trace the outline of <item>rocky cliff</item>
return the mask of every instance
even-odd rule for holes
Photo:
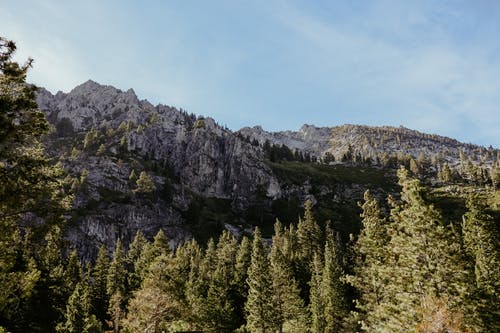
[[[498,154],[496,150],[461,143],[452,139],[421,133],[403,128],[355,126],[323,127],[304,125],[299,131],[267,132],[258,126],[233,132],[217,124],[213,119],[200,117],[172,107],[152,104],[138,98],[132,89],[124,91],[88,80],[68,93],[59,92],[54,95],[40,88],[37,100],[53,127],[53,132],[45,138],[48,153],[61,162],[68,173],[68,180],[75,195],[74,209],[71,213],[66,234],[73,247],[77,248],[84,259],[95,257],[98,246],[104,245],[111,251],[119,237],[127,244],[139,229],[150,238],[161,228],[172,241],[172,246],[186,238],[215,236],[223,227],[237,233],[248,230],[249,225],[262,225],[266,233],[277,216],[286,223],[296,221],[306,197],[317,204],[316,211],[319,221],[332,220],[333,226],[347,235],[358,227],[359,213],[356,202],[367,187],[379,195],[396,190],[393,169],[339,163],[345,154],[369,156],[376,162],[383,154],[408,154],[416,156],[423,154],[428,158],[437,157],[456,165],[462,155],[471,156],[476,163],[492,164]],[[266,159],[265,141],[277,145],[285,145],[298,152],[322,158],[329,152],[337,161],[335,165]]]
[[[54,132],[46,138],[48,152],[60,160],[73,179],[73,187],[76,194],[73,224],[68,237],[79,249],[85,248],[94,253],[96,248],[87,244],[112,246],[119,236],[128,242],[139,228],[150,236],[161,228],[175,241],[191,236],[183,215],[188,211],[194,198],[209,197],[227,201],[234,210],[245,210],[252,201],[257,189],[265,189],[266,196],[271,200],[280,197],[281,189],[278,180],[264,161],[261,149],[245,142],[228,130],[219,126],[212,118],[197,118],[181,110],[162,105],[154,106],[148,102],[139,100],[132,90],[125,91],[88,81],[67,93],[58,92],[55,96],[42,88],[38,95],[38,104],[54,127]],[[136,178],[144,171],[154,183],[154,191],[147,193],[137,191]]]

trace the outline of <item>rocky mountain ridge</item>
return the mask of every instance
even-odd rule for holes
[[[70,228],[68,237],[78,249],[92,249],[83,255],[92,257],[98,245],[103,244],[111,248],[118,237],[128,242],[139,228],[150,237],[161,227],[174,242],[190,236],[190,231],[186,230],[184,214],[190,210],[190,205],[197,197],[209,197],[228,201],[234,210],[244,210],[258,189],[263,188],[270,199],[281,196],[279,182],[264,161],[261,150],[241,140],[230,131],[221,127],[212,118],[198,118],[183,111],[162,105],[154,106],[148,102],[139,100],[132,90],[122,91],[113,87],[100,85],[92,81],[88,81],[69,92],[53,94],[43,89],[39,91],[37,99],[39,106],[55,129],[46,139],[48,153],[59,159],[72,178],[75,194],[75,205],[74,228]],[[133,175],[143,172],[152,179],[154,186],[152,193],[135,192],[137,186]]]
[[[349,124],[331,127],[321,127],[305,124],[297,131],[289,131],[269,132],[264,130],[261,126],[245,127],[238,131],[242,136],[252,141],[256,140],[259,144],[264,145],[266,141],[273,145],[284,145],[293,150],[297,150],[319,158],[324,158],[326,154],[331,154],[338,162],[348,153],[354,155],[358,154],[370,158],[374,161],[384,154],[391,155],[409,155],[417,159],[422,154],[429,159],[436,158],[453,166],[458,166],[462,155],[470,158],[473,162],[491,165],[496,162],[496,157],[498,150],[491,147],[487,148],[477,145],[460,142],[454,139],[433,134],[424,133],[406,128],[402,126],[398,127],[384,126],[379,127]]]
[[[155,106],[145,100],[140,100],[132,89],[124,91],[89,80],[67,93],[60,92],[53,94],[43,88],[38,91],[37,103],[55,129],[45,140],[48,153],[61,162],[68,173],[68,179],[75,194],[75,203],[66,236],[85,260],[95,257],[98,246],[105,245],[110,251],[119,237],[127,244],[139,229],[150,238],[161,228],[172,241],[172,246],[186,238],[212,236],[224,228],[240,233],[250,225],[271,226],[278,214],[289,223],[299,215],[303,201],[308,198],[317,203],[325,219],[334,219],[337,227],[348,233],[355,229],[359,215],[356,204],[367,187],[376,192],[390,191],[394,184],[394,171],[381,168],[358,167],[348,164],[330,168],[327,164],[272,161],[266,160],[265,141],[278,145],[286,144],[290,149],[322,158],[328,153],[333,155],[337,164],[348,151],[352,154],[362,153],[376,160],[383,153],[401,153],[439,155],[453,163],[463,154],[471,154],[477,163],[493,163],[498,151],[476,146],[462,144],[455,140],[424,134],[406,129],[385,127],[377,128],[349,125],[330,128],[305,125],[297,132],[290,131],[274,133],[264,131],[261,127],[245,128],[234,132],[217,124],[214,119],[196,116],[175,108],[160,104]]]

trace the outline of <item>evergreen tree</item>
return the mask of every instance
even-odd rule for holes
[[[248,298],[245,307],[247,315],[247,327],[253,332],[260,332],[264,333],[276,329],[275,319],[276,315],[275,305],[272,298],[272,281],[269,269],[269,261],[266,253],[266,249],[261,237],[259,228],[255,228],[254,239],[252,245],[252,251],[251,264],[249,268],[247,282],[249,286]]]
[[[349,313],[349,307],[346,294],[346,288],[343,281],[344,273],[340,251],[339,242],[333,236],[333,231],[329,229],[327,240],[325,244],[324,259],[324,265],[321,284],[321,295],[323,300],[326,325],[325,331],[332,333],[342,331],[343,326],[343,322],[347,317]]]
[[[476,285],[490,295],[498,295],[500,292],[500,255],[495,227],[495,223],[492,217],[485,212],[485,208],[481,205],[480,200],[477,196],[470,196],[467,201],[468,212],[464,216],[462,229],[463,233],[464,243],[467,251],[473,256],[475,264]]]
[[[129,176],[129,180],[132,182],[136,182],[138,177],[137,176],[136,171],[135,173],[135,169],[132,169],[132,170]]]
[[[244,306],[248,293],[248,285],[246,281],[248,276],[248,269],[251,263],[252,244],[249,239],[244,235],[240,242],[236,256],[234,285],[235,291],[235,300],[234,304],[235,308],[235,314],[237,318],[238,326],[240,326],[244,323],[245,319]]]
[[[99,249],[97,258],[94,266],[91,272],[91,277],[90,294],[92,306],[92,311],[101,322],[106,322],[109,318],[108,314],[109,300],[109,296],[107,293],[107,277],[110,263],[108,253],[105,247],[101,246]]]
[[[485,207],[481,204],[480,199],[476,196],[470,196],[467,201],[468,212],[464,215],[462,228],[464,243],[466,250],[471,257],[474,265],[475,279],[477,290],[476,297],[479,301],[479,307],[478,311],[485,325],[484,331],[500,331],[500,254],[498,238],[495,223],[492,217],[485,212]]]
[[[120,239],[118,239],[113,255],[113,259],[109,266],[107,278],[107,294],[110,296],[119,291],[123,294],[126,289],[126,278],[125,257],[123,248],[122,243]]]
[[[282,251],[284,244],[284,237],[281,224],[278,220],[275,224],[275,233],[273,237],[273,242],[270,255],[270,264],[272,280],[273,294],[273,301],[275,305],[275,323],[279,329],[279,332],[304,332],[307,330],[306,317],[303,300],[300,297],[300,290],[293,276],[293,272],[290,260],[284,255]]]
[[[106,146],[103,144],[101,144],[98,149],[96,153],[97,156],[103,156],[106,152]]]
[[[322,271],[323,267],[319,254],[316,253],[313,258],[313,267],[312,276],[310,282],[310,295],[309,308],[311,316],[311,333],[324,333],[326,328],[326,320],[324,311],[325,307],[324,299],[322,293],[322,277],[323,273]]]
[[[362,323],[365,330],[369,331],[373,330],[374,321],[378,320],[374,314],[379,304],[383,301],[384,293],[388,282],[382,271],[385,266],[388,254],[386,246],[390,239],[387,228],[387,222],[382,215],[377,199],[367,190],[364,195],[364,202],[361,206],[362,210],[362,229],[354,248],[355,256],[354,276],[348,276],[349,283],[355,287],[361,296],[356,302],[356,307],[361,311],[363,320]]]
[[[45,221],[44,226],[62,221],[62,213],[70,208],[72,197],[63,192],[63,171],[60,165],[54,165],[44,152],[41,137],[48,132],[49,126],[42,112],[38,109],[35,95],[36,87],[25,82],[28,69],[32,66],[32,59],[28,60],[25,65],[20,65],[12,60],[16,47],[15,43],[0,37],[0,291],[0,318],[10,318],[13,311],[20,306],[20,302],[28,302],[41,274],[34,265],[21,265],[16,261],[18,246],[22,240],[17,224],[21,215],[29,212]],[[32,241],[39,242],[40,238]]]
[[[194,263],[193,258],[201,258],[202,254],[202,250],[195,239],[185,242],[177,247],[175,254],[176,259],[178,266],[180,279],[187,283],[188,282],[191,270]]]
[[[193,258],[187,289],[188,289],[187,298],[191,309],[192,315],[191,321],[199,328],[204,328],[207,319],[210,315],[207,311],[207,306],[206,301],[213,274],[216,268],[217,258],[217,253],[215,244],[212,238],[208,242],[203,259]],[[199,260],[198,264],[193,260]]]
[[[308,282],[310,281],[312,273],[312,265],[311,258],[313,258],[315,254],[322,256],[323,245],[322,240],[322,233],[320,228],[313,216],[312,211],[312,203],[310,200],[306,200],[305,205],[305,210],[303,218],[299,218],[299,222],[297,226],[296,241],[297,239],[297,251],[295,255],[295,271],[301,292],[301,296],[305,299],[309,299],[309,287]]]
[[[135,192],[140,193],[149,193],[155,191],[156,188],[152,180],[151,176],[150,176],[144,171],[142,171],[139,176],[139,177],[136,182],[137,186]]]
[[[125,264],[125,258],[122,243],[120,239],[118,239],[112,260],[109,266],[107,278],[107,294],[110,298],[108,311],[113,321],[114,332],[119,332],[121,321],[125,308],[125,296],[127,293],[126,279],[127,275]]]
[[[408,173],[405,169],[398,170],[399,182],[402,187],[401,201],[393,203],[393,208],[391,212],[391,239],[387,247],[389,251],[387,261],[380,271],[387,283],[381,302],[371,314],[374,325],[374,331],[398,332],[415,330],[419,324],[428,320],[424,318],[425,308],[424,299],[436,297],[445,303],[445,309],[458,317],[459,313],[467,318],[471,317],[464,305],[464,294],[467,290],[467,278],[463,263],[461,259],[459,242],[447,226],[443,225],[441,215],[432,204],[428,203],[426,191],[418,180],[409,178]]]
[[[57,325],[56,332],[73,333],[96,333],[103,331],[99,322],[93,314],[91,314],[91,309],[90,294],[88,289],[83,283],[78,283],[75,288],[68,301],[65,314],[65,321]]]
[[[64,272],[64,282],[67,290],[71,293],[75,288],[77,284],[81,281],[83,277],[83,273],[81,264],[77,254],[76,250],[72,250],[67,260],[66,266]]]
[[[136,264],[140,259],[143,252],[146,248],[149,243],[140,230],[138,230],[131,244],[130,243],[126,258],[127,278],[127,284],[130,292],[138,289],[142,281],[141,273],[138,269],[138,265]]]
[[[168,238],[167,238],[162,229],[159,229],[153,240],[153,243],[149,244],[150,243],[145,244],[138,259],[136,261],[134,265],[134,269],[137,275],[142,279],[146,276],[148,268],[155,258],[162,254],[167,256],[171,254],[171,251]]]
[[[215,270],[212,275],[210,281],[206,301],[206,307],[204,313],[206,313],[205,326],[209,331],[216,332],[230,332],[237,328],[234,304],[234,295],[235,291],[233,285],[235,270],[236,255],[237,243],[233,236],[226,230],[225,230],[219,239],[216,251],[216,263]]]
[[[300,254],[303,259],[309,261],[313,257],[315,253],[322,254],[322,234],[321,229],[314,218],[312,212],[312,202],[308,199],[304,203],[305,210],[303,219],[299,219],[297,230],[298,243],[300,250]]]
[[[168,330],[172,323],[182,318],[185,311],[185,305],[183,301],[184,281],[181,281],[177,275],[177,264],[171,255],[162,254],[154,259],[147,271],[148,272],[140,289],[134,292],[134,296],[131,300],[128,309],[129,314],[124,323],[125,330],[136,332],[144,332],[159,333]]]
[[[438,174],[438,178],[444,183],[451,183],[453,180],[453,174],[448,164],[446,163],[444,163],[441,168]]]
[[[31,318],[35,326],[53,329],[64,317],[66,303],[73,290],[69,289],[68,280],[66,273],[66,264],[62,255],[63,243],[61,230],[59,226],[54,226],[45,236],[45,245],[39,253],[38,266],[41,272],[39,281],[36,285],[34,296],[32,302],[32,308]]]

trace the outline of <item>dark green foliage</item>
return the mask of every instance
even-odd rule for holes
[[[324,309],[325,309],[325,303],[324,298],[322,294],[322,290],[323,270],[321,259],[319,254],[315,254],[313,259],[312,266],[312,270],[311,279],[309,283],[310,290],[309,301],[309,309],[311,316],[311,331],[315,333],[324,333],[326,326],[326,321]]]
[[[360,298],[356,301],[356,307],[361,311],[363,320],[363,326],[366,328],[372,327],[372,316],[367,316],[366,314],[372,313],[381,302],[384,295],[384,290],[388,282],[379,269],[386,263],[387,257],[387,251],[385,247],[389,240],[389,236],[386,221],[383,217],[377,200],[367,191],[364,195],[364,202],[361,206],[363,210],[361,215],[362,219],[363,227],[354,248],[355,255],[354,270],[355,274],[348,277],[351,284],[357,289],[360,294]]]
[[[389,332],[412,331],[424,332],[433,331],[461,331],[482,332],[491,330],[491,318],[499,317],[492,308],[480,304],[491,304],[491,300],[481,294],[474,282],[474,267],[467,258],[464,248],[470,253],[474,253],[475,244],[483,242],[479,239],[472,240],[473,235],[481,234],[475,226],[488,225],[488,217],[469,204],[469,211],[464,219],[463,234],[463,246],[454,224],[447,222],[429,199],[429,194],[418,180],[410,178],[406,170],[401,169],[398,174],[402,188],[400,200],[390,199],[392,207],[389,222],[382,216],[376,200],[367,192],[363,206],[363,229],[358,239],[355,250],[356,256],[354,275],[349,277],[350,283],[354,285],[360,294],[357,304],[364,330]],[[476,259],[476,273],[478,272]]]
[[[288,256],[289,252],[286,245],[286,238],[281,228],[281,224],[278,220],[275,225],[275,232],[270,254],[270,267],[272,279],[273,294],[272,299],[275,306],[275,323],[281,332],[285,329],[286,332],[303,332],[307,330],[307,317],[304,302],[300,296],[300,290],[294,276],[292,259]]]
[[[477,196],[470,196],[467,201],[468,212],[464,215],[463,224],[463,237],[465,248],[472,259],[477,290],[476,292],[479,299],[479,310],[485,327],[491,332],[500,330],[500,254],[498,234],[493,218],[486,213],[484,205]]]
[[[275,304],[271,296],[273,292],[272,285],[272,281],[266,249],[263,243],[259,229],[255,228],[252,250],[251,263],[249,268],[247,282],[249,286],[248,298],[245,307],[247,315],[247,327],[253,332],[262,332],[271,331],[277,328],[277,324],[275,323],[276,313]]]
[[[235,285],[234,286],[237,243],[233,236],[228,231],[224,231],[217,244],[215,269],[212,273],[208,288],[204,313],[206,314],[205,328],[212,332],[231,332],[239,326],[236,320],[236,316],[234,303]]]
[[[108,312],[109,302],[109,296],[107,292],[107,279],[110,261],[106,248],[102,245],[99,249],[98,256],[95,263],[90,273],[90,277],[91,281],[90,286],[90,292],[92,311],[101,322],[109,320]]]
[[[141,268],[138,264],[142,255],[147,247],[148,242],[140,230],[136,234],[132,242],[129,246],[126,258],[126,265],[128,274],[127,277],[127,282],[129,291],[133,291],[138,289],[142,281],[142,275]]]
[[[323,256],[323,233],[312,214],[312,203],[310,200],[306,200],[305,205],[305,210],[303,218],[300,218],[297,226],[297,251],[295,255],[295,267],[300,288],[302,292],[302,296],[306,299],[308,299],[308,291],[309,293],[308,283],[311,279],[313,262],[310,260],[316,255]]]
[[[101,324],[91,312],[92,306],[91,307],[90,293],[88,288],[89,287],[79,282],[75,287],[73,292],[69,298],[64,317],[65,321],[57,325],[56,332],[72,333],[95,333],[102,332]]]
[[[243,325],[245,321],[244,305],[248,294],[248,286],[247,282],[248,274],[248,269],[250,266],[251,262],[252,244],[249,239],[245,236],[243,236],[238,248],[236,255],[234,286],[235,290],[234,301],[236,321],[240,324],[239,326]]]
[[[52,165],[51,161],[45,154],[40,138],[48,132],[49,126],[42,112],[38,110],[35,98],[36,87],[25,83],[27,72],[32,63],[30,58],[24,66],[11,60],[16,48],[15,43],[0,37],[0,291],[0,326],[10,326],[10,322],[22,319],[15,313],[30,307],[29,303],[36,302],[30,299],[42,273],[37,268],[33,259],[26,258],[23,263],[16,260],[21,253],[22,235],[18,227],[19,218],[28,212],[44,219],[44,228],[61,221],[62,213],[71,205],[71,197],[64,193],[62,183],[63,172],[61,167]],[[41,243],[46,229],[33,232],[29,247],[35,247],[35,243]],[[37,250],[32,248],[34,255]],[[31,325],[27,321],[24,325]]]
[[[500,330],[498,226],[500,195],[493,192],[498,184],[498,163],[491,170],[481,163],[494,157],[494,149],[473,154],[470,158],[462,151],[460,173],[445,163],[446,156],[412,156],[404,154],[376,154],[349,146],[342,159],[347,165],[333,165],[334,156],[326,153],[320,165],[315,158],[265,141],[263,148],[269,164],[285,192],[301,187],[317,202],[306,201],[302,217],[303,193],[274,200],[268,199],[265,185],[258,185],[245,212],[234,211],[231,200],[204,197],[188,192],[185,198],[192,198],[189,208],[182,212],[195,238],[171,249],[171,242],[161,229],[151,242],[139,231],[127,251],[118,239],[111,263],[105,248],[101,247],[96,261],[83,269],[76,251],[70,251],[58,223],[63,221],[62,214],[71,204],[71,197],[63,191],[70,186],[62,181],[63,170],[46,157],[40,141],[49,126],[34,101],[35,87],[25,84],[26,71],[30,65],[21,66],[11,60],[15,45],[0,38],[0,332],[100,332],[104,329],[129,332],[155,332],[201,330],[207,332],[352,332],[362,330],[370,332],[495,332]],[[120,142],[120,153],[111,158],[125,158],[132,166],[128,185],[136,190],[126,193],[101,187],[97,189],[100,199],[92,199],[71,213],[75,217],[89,209],[105,209],[110,203],[155,205],[155,200],[175,203],[174,195],[180,180],[172,165],[156,159],[157,152],[152,151],[137,159],[127,150],[133,134],[152,131],[158,120],[153,113],[147,126],[124,123],[116,130],[105,125],[76,135],[68,118],[56,123],[57,151],[64,145],[75,148],[62,159],[71,163],[90,155],[109,157]],[[252,244],[244,235],[240,242],[224,228],[226,223],[239,225],[241,220],[257,226]],[[73,190],[90,193],[87,171],[78,170],[80,178],[71,180]],[[401,163],[423,181],[411,178],[406,170],[399,170],[399,188],[389,169],[371,167],[372,163],[393,168]],[[437,174],[443,187],[430,192],[423,185]],[[206,123],[191,116],[187,126],[203,131]],[[387,192],[395,195],[389,196],[390,210],[380,200]],[[154,181],[164,176],[164,185],[156,190]],[[355,203],[367,187],[363,204],[357,207]],[[272,223],[278,216],[287,224],[276,223],[273,235]],[[464,192],[480,192],[465,200]],[[243,138],[249,144],[256,146],[258,142]],[[371,145],[371,137],[365,137],[366,144]],[[395,141],[404,144],[398,133]]]
[[[127,287],[127,274],[124,250],[120,239],[118,239],[115,250],[113,254],[113,259],[109,266],[107,278],[106,291],[109,298],[109,303],[108,312],[112,320],[115,333],[118,332],[121,326],[121,321],[124,316],[126,303]]]

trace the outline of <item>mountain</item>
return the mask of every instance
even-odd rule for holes
[[[330,219],[336,229],[346,235],[359,229],[359,210],[357,202],[368,187],[379,197],[397,191],[394,168],[398,161],[405,164],[408,158],[418,159],[423,168],[422,154],[430,167],[428,176],[434,178],[440,163],[446,162],[458,169],[466,156],[471,165],[489,171],[497,160],[498,150],[461,143],[453,139],[421,133],[404,128],[355,126],[319,127],[304,125],[299,131],[267,132],[258,126],[234,132],[221,126],[212,118],[198,117],[183,110],[160,104],[155,106],[145,100],[140,100],[132,89],[124,91],[88,80],[67,93],[60,92],[53,94],[41,88],[36,100],[55,130],[45,138],[48,153],[61,163],[68,173],[68,179],[75,194],[75,203],[65,235],[83,258],[89,260],[95,257],[98,247],[103,244],[111,251],[119,237],[127,244],[139,229],[151,238],[161,227],[174,245],[189,237],[206,238],[217,235],[224,227],[235,233],[247,232],[250,225],[261,225],[269,233],[276,217],[289,224],[301,214],[303,201],[308,197],[316,206],[316,212],[322,221]],[[274,146],[282,153],[269,158],[269,152]],[[397,159],[389,166],[384,159]]]
[[[497,150],[476,145],[462,143],[454,139],[437,135],[423,133],[403,127],[392,127],[388,126],[376,127],[357,125],[346,125],[331,127],[319,127],[305,124],[297,131],[266,132],[261,126],[245,127],[239,130],[240,135],[257,141],[262,145],[267,141],[273,145],[285,145],[292,149],[298,150],[320,158],[329,153],[333,155],[335,159],[340,160],[347,153],[360,154],[373,160],[384,153],[396,155],[401,154],[410,155],[416,158],[422,154],[429,158],[438,158],[454,166],[460,165],[460,152],[474,161],[479,161],[482,157],[486,158],[480,162],[491,166],[495,161]]]

